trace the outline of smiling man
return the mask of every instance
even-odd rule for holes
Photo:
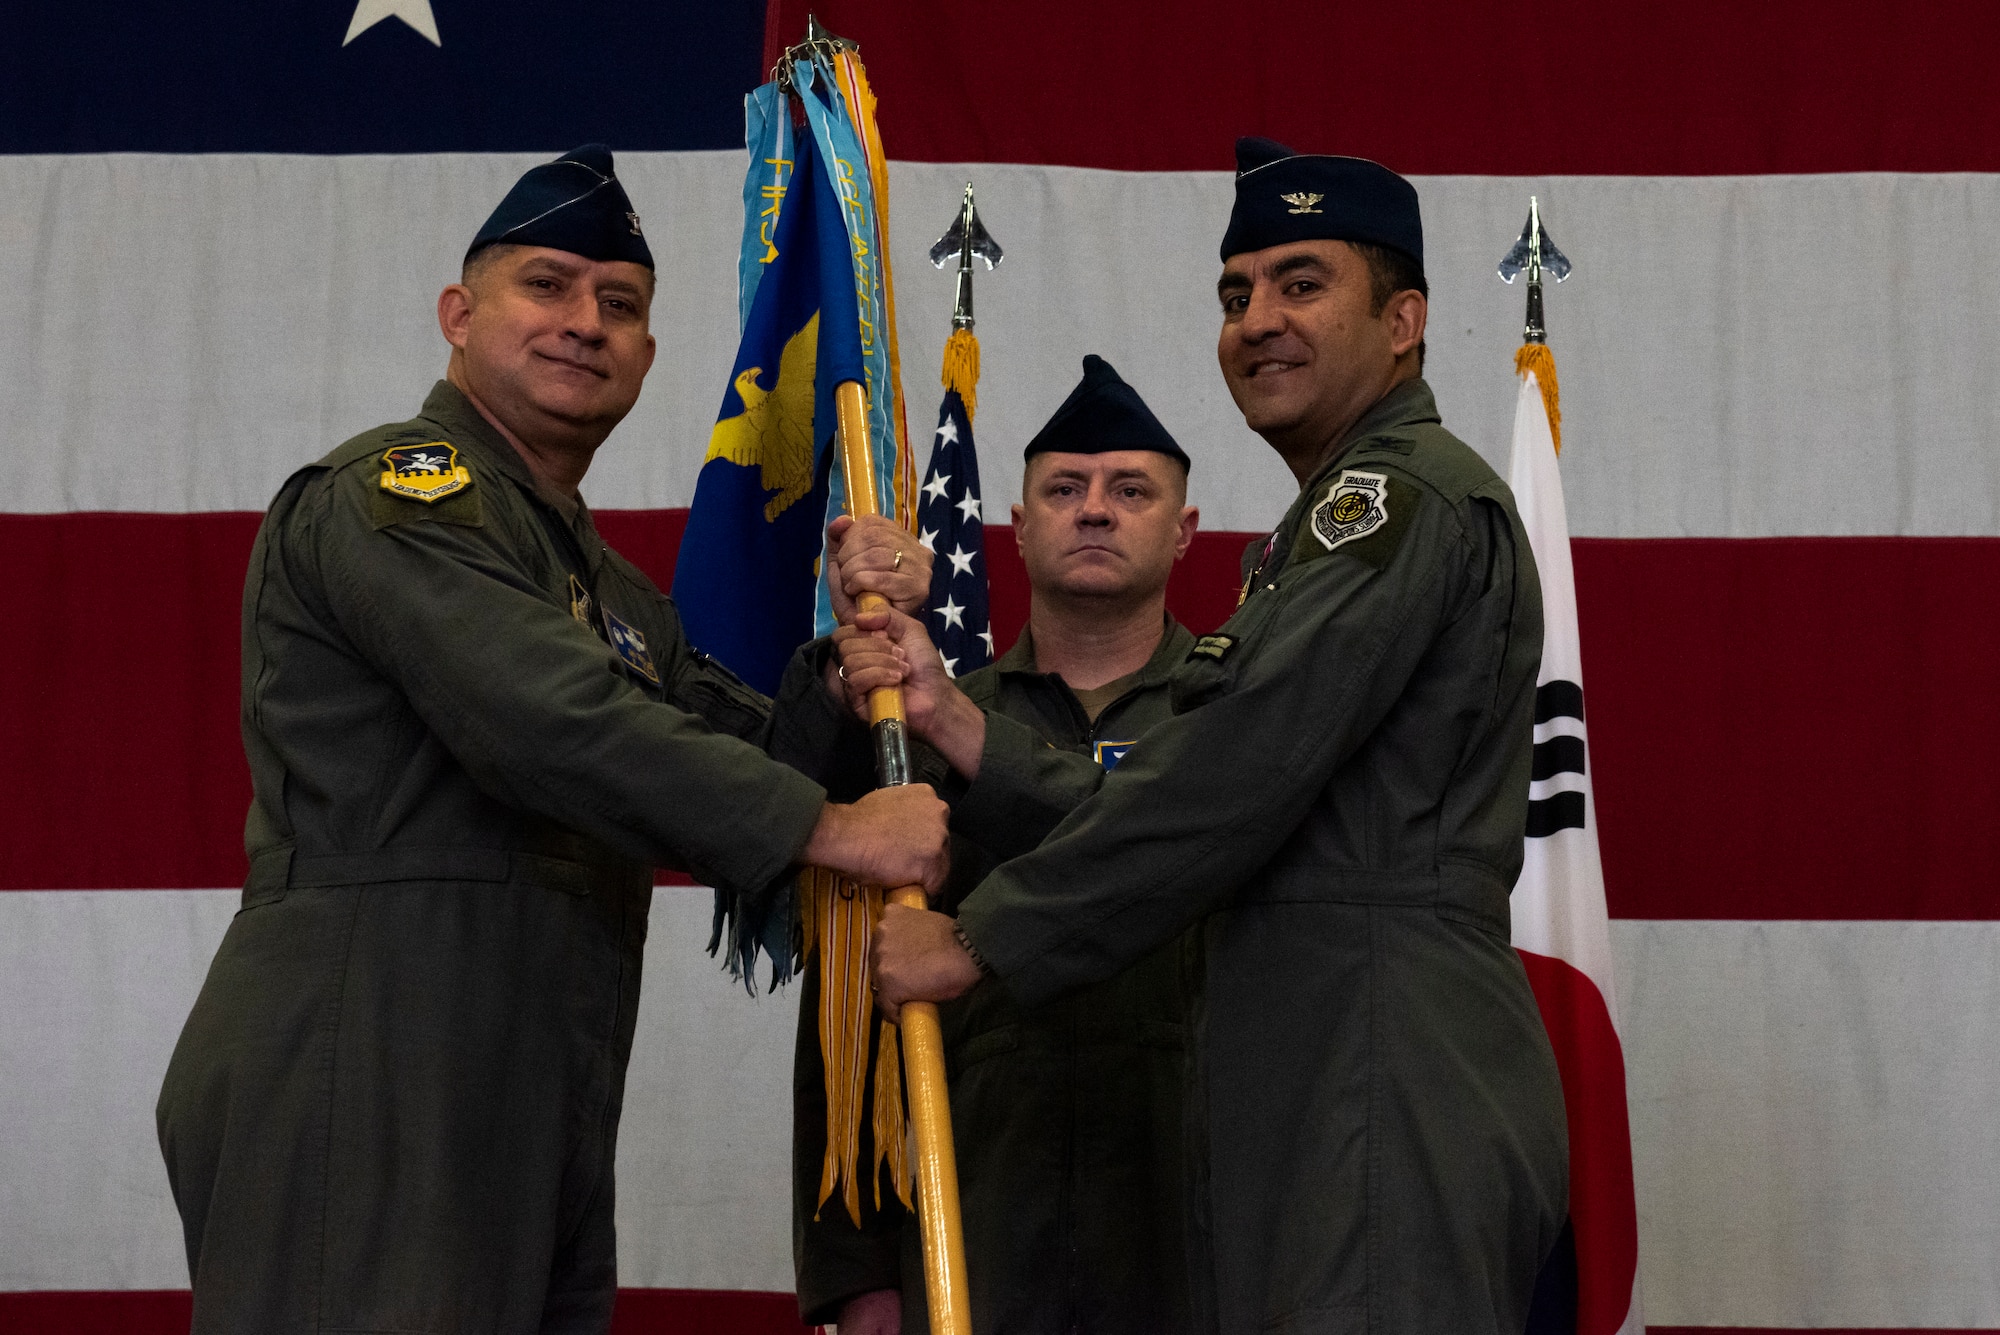
[[[1376,163],[1239,141],[1235,207],[1221,247],[1219,367],[1245,419],[1287,463],[1302,489],[1273,534],[1246,552],[1244,602],[1219,632],[1198,640],[1170,683],[1174,708],[1108,776],[1035,750],[1006,720],[958,704],[909,651],[850,676],[857,689],[907,678],[912,722],[971,784],[953,811],[953,831],[1048,832],[1038,849],[1001,866],[960,903],[957,917],[892,907],[873,941],[881,1003],[959,996],[990,974],[1016,1003],[1031,1007],[1112,974],[1199,921],[1203,958],[1190,1093],[1190,1257],[1198,1330],[1229,1332],[1517,1335],[1567,1207],[1566,1127],[1557,1070],[1521,965],[1509,944],[1509,893],[1521,867],[1542,625],[1536,569],[1508,487],[1444,428],[1420,372],[1427,305],[1418,199],[1412,185]]]
[[[282,1332],[600,1332],[608,1328],[616,1284],[612,1165],[655,866],[683,866],[718,887],[753,896],[808,861],[891,884],[943,878],[944,807],[921,785],[831,805],[819,784],[771,756],[831,759],[820,682],[802,669],[787,681],[803,703],[783,713],[685,643],[673,605],[600,539],[577,489],[597,449],[635,403],[651,359],[652,258],[607,149],[594,144],[527,172],[483,227],[437,307],[450,365],[416,418],[359,435],[284,483],[255,541],[244,595],[241,724],[253,782],[244,904],[223,940],[169,1065],[158,1107],[159,1134],[190,1257],[196,1332],[272,1335]],[[913,541],[882,520],[846,529],[838,564],[849,594],[871,589],[912,608],[929,592],[929,561]]]
[[[1181,1211],[1182,1100],[1189,943],[1175,939],[1112,978],[1041,1006],[1023,1007],[993,982],[941,1007],[975,1332],[1090,1332],[1094,1335],[1172,1335],[1188,1324]],[[1017,724],[1048,753],[1107,770],[1172,710],[1168,682],[1195,639],[1165,611],[1166,582],[1195,535],[1199,512],[1186,504],[1189,458],[1135,391],[1100,356],[1085,357],[1083,379],[1026,448],[1022,498],[1011,516],[1031,591],[1030,617],[1017,643],[995,663],[956,682],[965,702]],[[844,1335],[913,1335],[928,1328],[916,1226],[891,1195],[856,1228],[838,1202],[818,1203],[826,1120],[815,1005],[802,1004],[794,1096],[796,1268],[802,1316],[809,1325],[834,1320]],[[1002,860],[1033,847],[996,822],[1000,844],[956,836],[942,908],[947,913]],[[886,640],[847,629],[836,636],[851,680],[894,652]],[[925,643],[923,662],[935,690],[949,690],[942,664]],[[906,625],[903,652],[917,653],[923,631]],[[1020,828],[1041,828],[1034,812]]]

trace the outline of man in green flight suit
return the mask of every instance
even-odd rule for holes
[[[1184,1237],[1180,1224],[1188,941],[1172,940],[1110,979],[1030,1010],[990,981],[942,1007],[974,1329],[980,1335],[1086,1331],[1101,1335],[1164,1335],[1187,1328]],[[1166,580],[1193,538],[1199,513],[1186,504],[1189,459],[1135,391],[1100,357],[1085,357],[1083,380],[1026,448],[1023,493],[1012,520],[1032,592],[1028,626],[1007,655],[955,683],[971,703],[1020,723],[1051,746],[1109,770],[1140,736],[1171,713],[1167,682],[1194,640],[1165,610]],[[794,1222],[798,1293],[805,1323],[836,1321],[843,1335],[912,1335],[929,1329],[916,1223],[890,1194],[878,1213],[864,1190],[863,1227],[857,1229],[838,1198],[818,1200],[826,1138],[824,1080],[816,1022],[816,969],[808,968],[795,1067]],[[1033,846],[953,838],[951,873],[939,905],[947,913],[1000,862]],[[867,666],[885,642],[844,630],[836,634],[853,671]]]
[[[1246,553],[1246,600],[1218,633],[1199,639],[1170,683],[1175,709],[1107,776],[1064,764],[1017,724],[967,709],[920,653],[856,678],[863,688],[905,675],[911,722],[971,784],[952,812],[955,832],[1039,827],[1048,839],[987,877],[952,917],[891,907],[873,941],[879,999],[891,1015],[904,1000],[956,997],[991,972],[1018,1003],[1031,1006],[1106,976],[1199,921],[1204,963],[1193,1041],[1190,1275],[1199,1330],[1229,1332],[1514,1335],[1524,1327],[1535,1278],[1566,1214],[1567,1134],[1555,1061],[1509,934],[1508,894],[1521,866],[1542,624],[1536,571],[1510,492],[1479,457],[1445,431],[1420,373],[1427,305],[1417,193],[1380,164],[1239,141],[1235,207],[1222,246],[1220,366],[1239,409],[1297,476],[1302,489],[1272,537]],[[880,616],[859,623],[907,638],[907,623]]]
[[[159,1134],[189,1253],[196,1332],[604,1332],[616,1293],[612,1167],[654,866],[684,866],[721,888],[752,896],[811,861],[889,883],[943,879],[944,806],[923,786],[831,805],[819,784],[771,756],[831,757],[814,719],[841,718],[802,669],[787,688],[816,707],[782,712],[685,643],[672,603],[600,539],[576,489],[599,445],[633,405],[651,360],[652,258],[607,149],[594,144],[527,172],[487,222],[437,306],[450,366],[414,420],[369,431],[289,478],[272,504],[253,550],[244,598],[242,729],[253,778],[245,894],[178,1042],[158,1104]],[[928,591],[928,560],[898,562],[886,548],[917,544],[883,523],[844,527],[839,576],[914,608]]]

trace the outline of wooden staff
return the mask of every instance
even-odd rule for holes
[[[904,1068],[916,1146],[917,1201],[930,1323],[935,1335],[972,1335],[963,1236],[941,1026],[935,1004],[928,1002],[906,1002],[900,1009],[900,1027]],[[879,513],[864,392],[861,383],[847,380],[835,388],[835,405],[848,512],[856,517]],[[891,685],[868,693],[870,725],[875,739],[879,784],[893,787],[911,781],[902,689]],[[921,886],[889,888],[888,902],[922,910],[928,906]],[[863,593],[857,603],[863,613],[884,610],[889,604],[880,594]]]

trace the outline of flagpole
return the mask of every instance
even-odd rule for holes
[[[902,1006],[899,1020],[908,1096],[917,1147],[917,1197],[930,1325],[936,1335],[971,1335],[963,1233],[941,1027],[935,1003],[910,1001]],[[857,516],[880,514],[863,387],[858,381],[844,381],[835,388],[837,426],[849,514]],[[910,771],[901,686],[887,686],[868,693],[869,718],[876,745],[878,780],[883,787],[908,784]],[[888,902],[922,910],[928,904],[920,886],[890,888]],[[882,595],[864,592],[857,601],[860,612],[876,612],[889,607]]]

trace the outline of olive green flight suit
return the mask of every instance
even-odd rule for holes
[[[242,902],[181,1035],[158,1104],[159,1135],[186,1236],[198,1333],[604,1331],[616,1290],[612,1169],[654,865],[678,866],[752,895],[787,874],[823,807],[822,787],[758,749],[817,751],[817,740],[773,735],[767,700],[685,645],[672,603],[602,542],[581,502],[541,493],[518,455],[454,387],[440,382],[415,420],[362,434],[285,482],[257,536],[243,598],[242,729],[255,789],[245,837],[252,865]],[[429,503],[382,490],[385,450],[452,446],[472,485]]]
[[[1441,428],[1431,393],[1421,380],[1402,384],[1371,408],[1289,509],[1241,607],[1216,636],[1203,638],[1171,680],[1175,709],[1107,777],[1050,750],[1028,729],[991,715],[980,776],[954,810],[955,829],[1051,832],[1037,850],[1002,866],[960,905],[959,923],[1018,1004],[1031,1007],[1109,975],[1200,921],[1205,969],[1193,1036],[1192,1282],[1200,1325],[1219,1332],[1514,1334],[1522,1330],[1537,1271],[1563,1224],[1567,1186],[1566,1125],[1554,1058],[1509,934],[1508,895],[1521,867],[1542,625],[1537,574],[1509,490],[1475,454]]]
[[[1171,1335],[1188,1327],[1183,1206],[1185,1030],[1194,938],[1186,935],[1159,947],[1118,975],[1030,1010],[991,980],[942,1007],[974,1335]],[[863,1227],[857,1230],[837,1196],[818,1206],[825,1133],[823,1070],[817,1032],[817,969],[807,966],[795,1067],[794,1234],[799,1300],[806,1323],[832,1322],[844,1300],[873,1289],[902,1289],[905,1335],[929,1330],[917,1223],[887,1191],[879,1213],[865,1189]],[[959,685],[971,700],[1025,726],[1044,744],[1094,763],[1101,753],[1111,760],[1171,713],[1167,680],[1195,641],[1169,618],[1158,649],[1125,691],[1094,720],[1059,676],[1037,672],[1029,634],[993,665],[963,677]],[[940,906],[948,911],[1003,858],[1031,848],[1001,830],[997,846],[954,835],[952,869]]]

